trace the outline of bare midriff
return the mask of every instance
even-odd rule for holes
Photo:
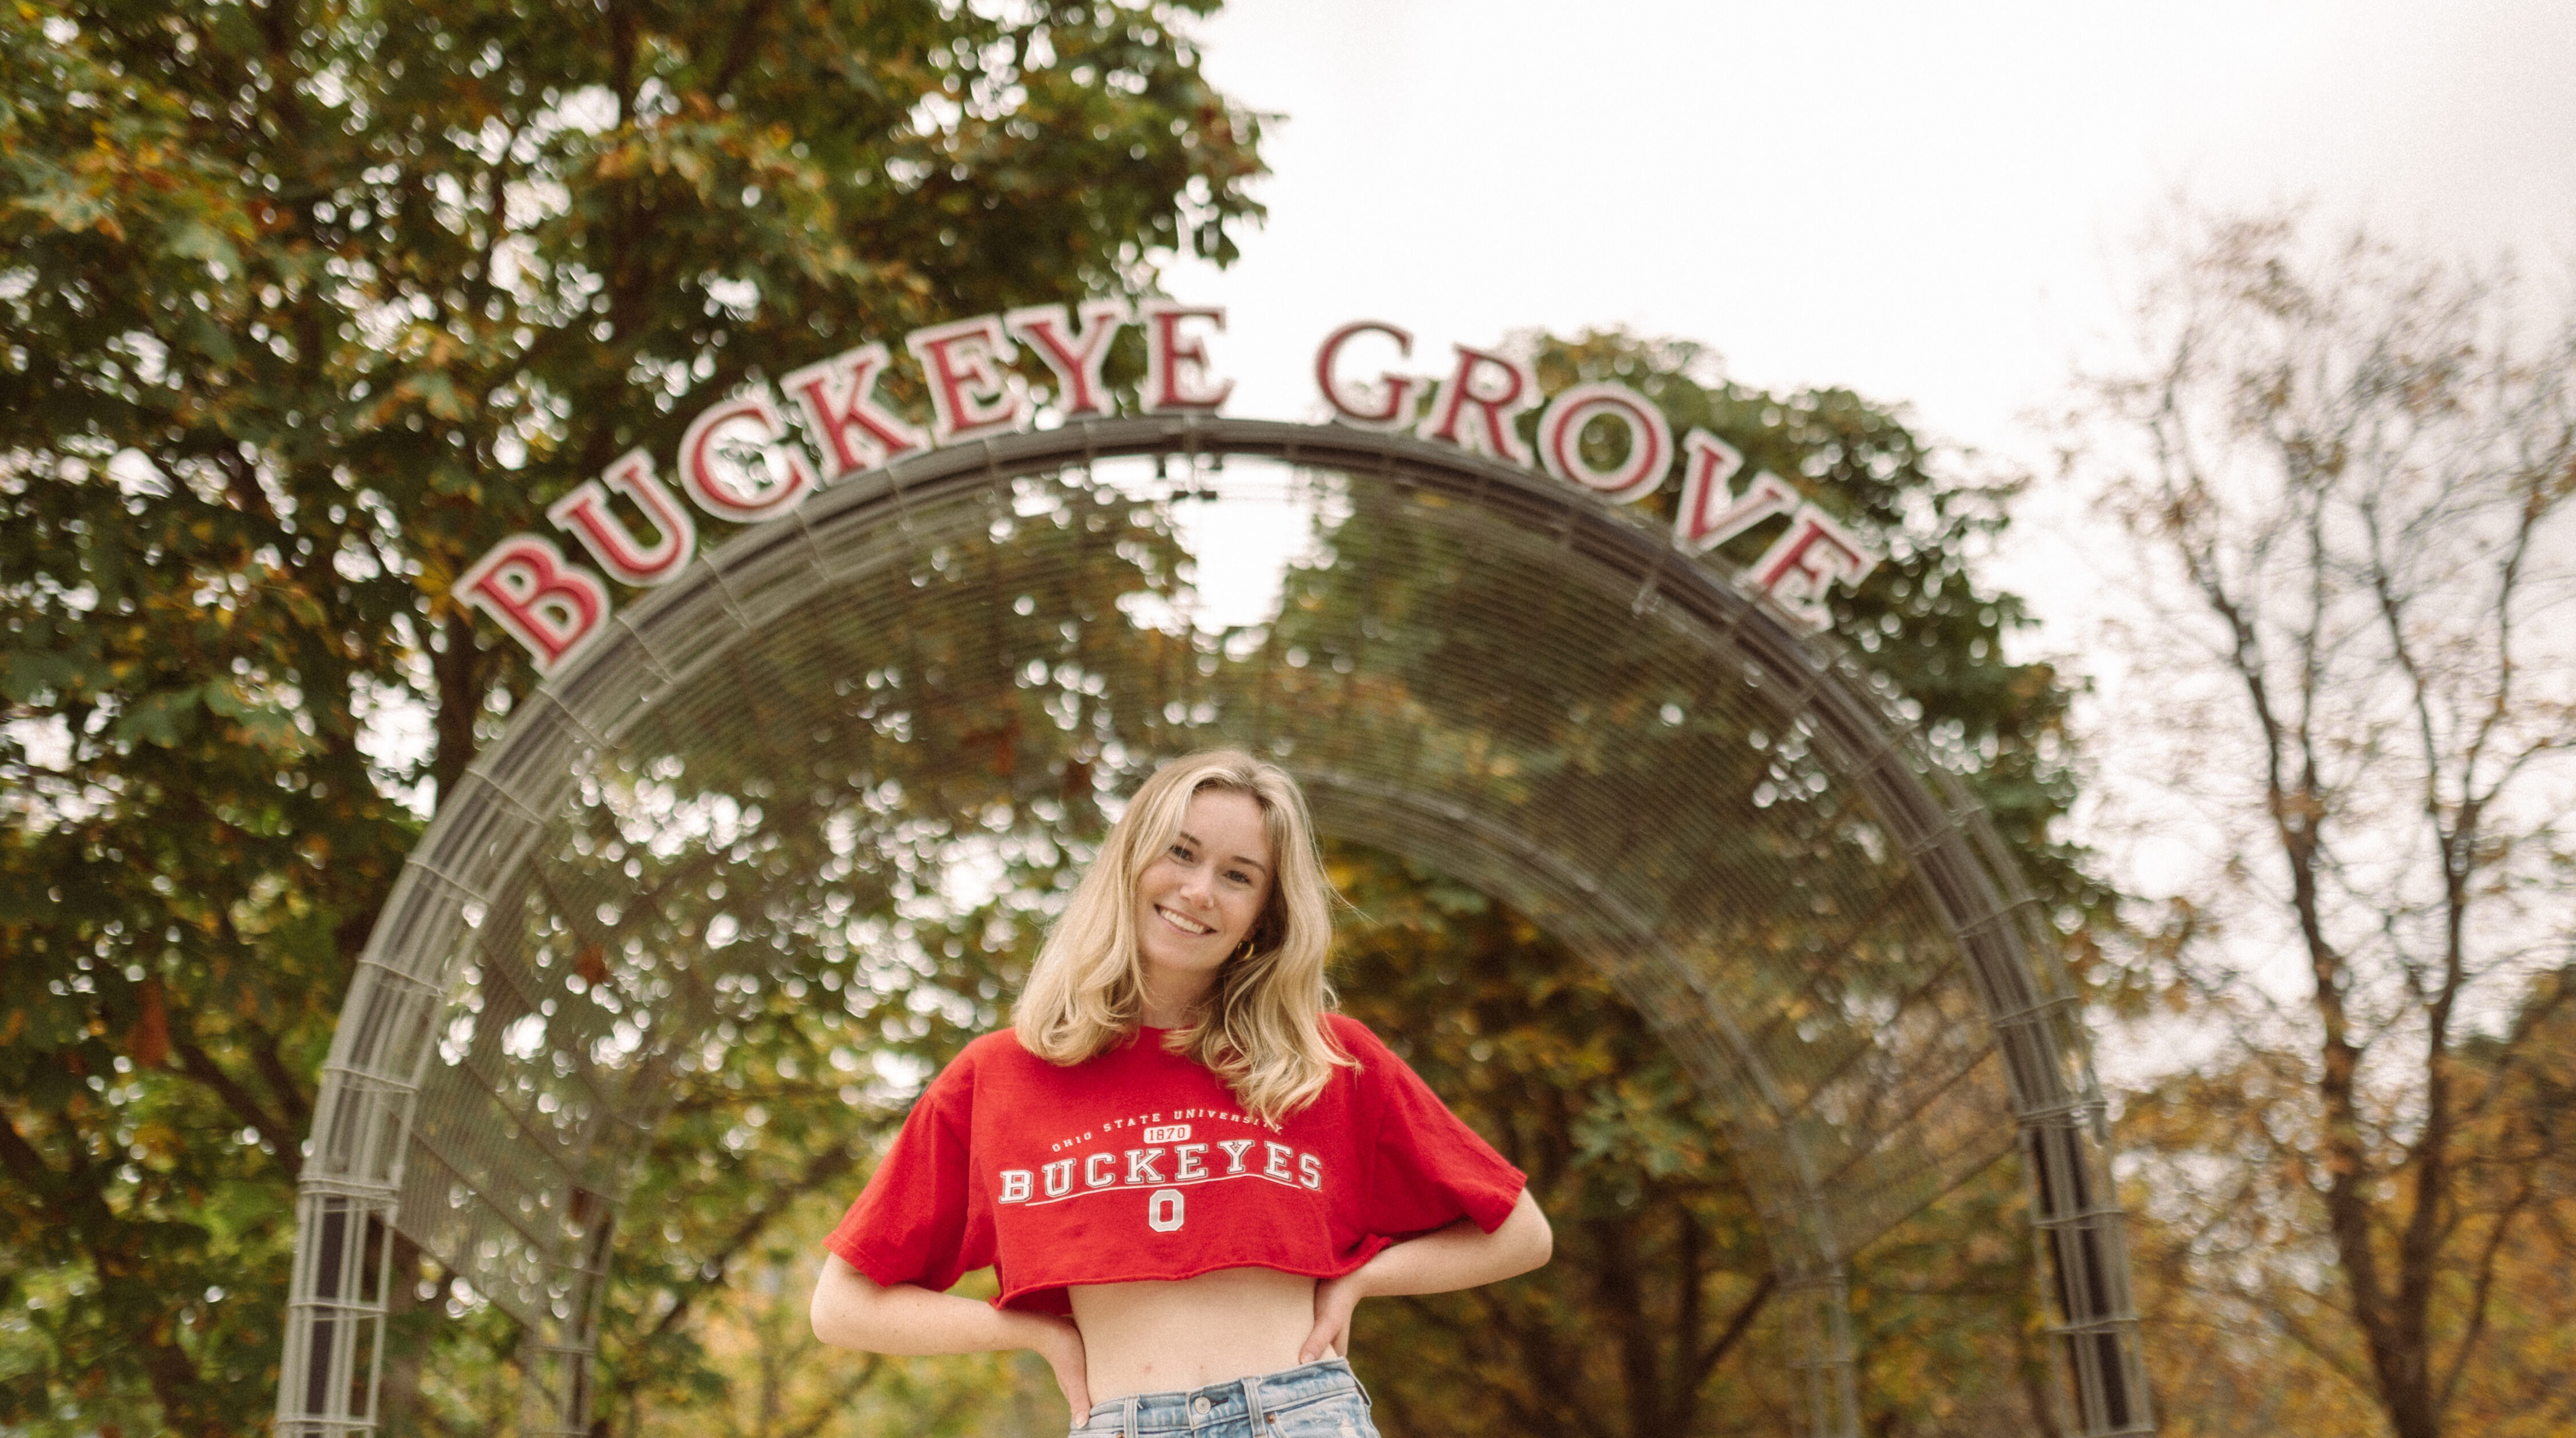
[[[1090,1395],[1095,1403],[1139,1393],[1181,1390],[1292,1368],[1314,1324],[1315,1278],[1262,1268],[1216,1270],[1184,1280],[1078,1286],[1069,1290],[1074,1319],[1083,1338]]]

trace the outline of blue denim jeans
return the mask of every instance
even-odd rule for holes
[[[1370,1418],[1368,1397],[1344,1359],[1332,1358],[1269,1374],[1189,1390],[1140,1394],[1095,1404],[1086,1421],[1073,1430],[1073,1438],[1380,1438]]]

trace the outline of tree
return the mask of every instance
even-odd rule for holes
[[[2067,451],[2133,543],[2145,619],[2126,630],[2134,674],[2157,701],[2124,706],[2118,730],[2147,760],[2134,780],[2138,821],[2197,839],[2165,846],[2178,880],[2141,965],[2197,1022],[2172,1024],[2206,1055],[2149,1088],[2138,1112],[2167,1159],[2160,1215],[2179,1239],[2173,1280],[2287,1331],[2315,1366],[2353,1385],[2399,1438],[2502,1431],[2564,1388],[2563,1354],[2528,1340],[2509,1275],[2566,1232],[2566,1202],[2542,1178],[2565,1160],[2565,1128],[2529,1104],[2566,989],[2545,979],[2570,952],[2566,810],[2576,734],[2576,674],[2566,642],[2576,586],[2576,325],[2538,314],[2507,278],[2424,259],[2363,235],[2327,247],[2290,216],[2185,217],[2153,253],[2133,366],[2090,382]]]
[[[0,1427],[238,1432],[265,1421],[298,1155],[319,1062],[354,959],[421,823],[532,682],[516,650],[478,634],[447,588],[469,561],[633,445],[668,454],[687,413],[749,377],[944,317],[1088,293],[1138,295],[1177,247],[1228,259],[1259,162],[1252,120],[1205,84],[1181,25],[1202,0],[970,8],[920,0],[568,5],[98,2],[14,6],[0,20],[0,740],[0,1291],[23,1320],[0,1329]]]

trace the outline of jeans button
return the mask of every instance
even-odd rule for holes
[[[1200,1397],[1194,1400],[1192,1407],[1194,1414],[1199,1417],[1205,1417],[1211,1408],[1210,1400],[1204,1397]]]

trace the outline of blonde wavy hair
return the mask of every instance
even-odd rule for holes
[[[1245,947],[1217,970],[1208,1000],[1191,1025],[1168,1034],[1165,1047],[1202,1063],[1225,1081],[1248,1112],[1272,1122],[1313,1100],[1337,1066],[1353,1064],[1328,1038],[1320,1017],[1335,1001],[1324,971],[1330,943],[1332,897],[1303,795],[1286,771],[1235,750],[1191,754],[1161,766],[1135,793],[1042,948],[1014,1012],[1014,1028],[1024,1048],[1060,1066],[1086,1061],[1136,1033],[1144,1010],[1143,972],[1134,920],[1139,877],[1176,840],[1189,799],[1208,789],[1243,793],[1259,804],[1274,862],[1270,892]]]

